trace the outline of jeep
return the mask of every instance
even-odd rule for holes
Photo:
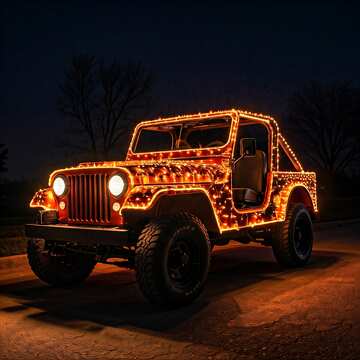
[[[144,296],[152,303],[162,306],[180,306],[192,302],[202,291],[208,275],[213,246],[226,245],[231,240],[242,243],[259,242],[272,247],[275,258],[282,267],[296,267],[305,265],[311,256],[313,241],[312,221],[317,214],[316,173],[304,171],[300,162],[280,131],[276,121],[270,116],[232,109],[232,110],[173,117],[141,122],[136,126],[124,161],[89,162],[73,167],[56,170],[50,174],[47,188],[39,190],[31,200],[30,207],[37,209],[37,221],[24,227],[28,239],[28,261],[34,273],[43,281],[54,286],[66,287],[78,284],[88,277],[97,263],[108,263],[135,269],[138,285]]]

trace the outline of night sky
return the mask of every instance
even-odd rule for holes
[[[74,54],[85,53],[95,55],[109,61],[116,59],[122,61],[139,60],[153,72],[156,82],[154,93],[157,100],[154,114],[166,115],[232,107],[237,107],[281,116],[284,112],[288,95],[308,81],[314,79],[323,81],[350,80],[357,86],[360,80],[359,11],[355,6],[328,1],[318,2],[295,1],[259,2],[254,1],[237,4],[225,1],[201,2],[197,5],[185,6],[183,1],[161,6],[149,1],[145,4],[139,2],[101,1],[72,2],[48,1],[14,2],[2,6],[1,23],[1,51],[0,70],[1,74],[0,143],[4,143],[9,147],[8,178],[48,177],[46,172],[64,164],[64,150],[56,145],[63,133],[64,123],[57,111],[56,102],[66,63]],[[65,160],[71,163],[71,157]]]

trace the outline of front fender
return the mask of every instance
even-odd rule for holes
[[[31,201],[30,202],[30,207],[33,208],[41,208],[45,210],[56,210],[57,208],[57,200],[54,195],[51,188],[47,188],[45,189],[41,189],[35,193]]]

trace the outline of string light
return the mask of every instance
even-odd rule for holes
[[[288,202],[294,189],[298,189],[311,200],[312,210],[317,213],[316,176],[315,172],[305,172],[299,160],[279,130],[277,122],[270,116],[233,109],[228,111],[215,111],[141,122],[135,128],[125,161],[98,162],[82,163],[78,166],[54,171],[49,178],[49,187],[56,175],[96,174],[100,172],[110,174],[122,172],[127,177],[129,185],[126,194],[119,199],[113,200],[111,207],[117,202],[118,216],[112,215],[110,224],[119,225],[121,214],[130,209],[140,211],[150,209],[163,194],[170,195],[200,193],[205,194],[213,211],[220,234],[227,231],[275,223],[285,219]],[[251,208],[238,208],[232,198],[232,178],[231,159],[234,155],[234,151],[238,128],[242,120],[247,122],[264,124],[269,132],[269,151],[270,157],[266,181],[267,185],[262,204]],[[215,148],[208,148],[162,151],[147,153],[138,153],[132,152],[138,132],[144,126],[175,124],[179,122],[220,118],[226,117],[231,119],[229,139],[225,145]],[[51,188],[43,189],[36,193],[30,204],[31,207],[40,207],[44,209],[58,209],[58,204]],[[279,148],[283,149],[297,171],[289,172],[279,170]],[[66,223],[67,207],[62,212],[62,219]]]
[[[55,196],[52,190],[52,188],[47,188],[45,189],[41,189],[35,193],[35,194],[30,202],[30,207],[33,208],[41,208],[44,210],[56,210],[57,208],[57,201]]]

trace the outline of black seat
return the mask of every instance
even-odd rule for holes
[[[232,176],[233,194],[235,204],[240,205],[242,204],[255,205],[262,202],[263,194],[265,188],[267,168],[267,163],[266,154],[260,150],[256,150],[256,156],[247,156],[237,159],[234,163]]]

